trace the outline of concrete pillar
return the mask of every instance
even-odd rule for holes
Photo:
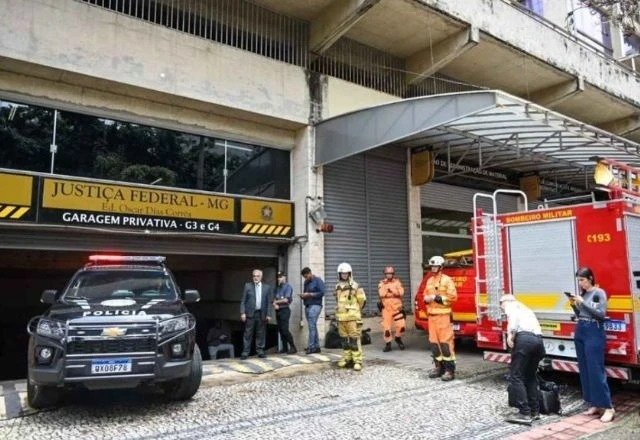
[[[322,169],[313,167],[315,148],[315,130],[311,125],[298,131],[296,138],[296,145],[292,152],[291,158],[292,170],[292,199],[295,203],[296,209],[295,215],[296,235],[295,244],[289,247],[287,272],[289,280],[294,289],[294,300],[292,306],[291,323],[290,327],[299,351],[307,346],[308,328],[304,313],[302,302],[298,295],[302,293],[303,281],[300,272],[303,267],[309,266],[314,274],[324,279],[325,270],[324,265],[324,236],[316,231],[315,225],[308,217],[308,206],[323,196],[323,184]],[[324,310],[318,322],[318,329],[322,344],[324,340],[325,328]]]
[[[409,232],[409,248],[410,258],[409,260],[410,282],[405,284],[405,288],[410,289],[412,295],[416,290],[422,279],[422,273],[423,251],[422,246],[421,213],[420,186],[411,185],[411,165],[410,149],[407,149],[407,189]],[[411,301],[412,310],[414,306],[413,301]]]

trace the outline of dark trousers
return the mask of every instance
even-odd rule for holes
[[[519,332],[516,336],[511,356],[509,387],[509,401],[514,403],[522,415],[539,414],[539,406],[537,388],[537,374],[538,364],[545,354],[544,345],[541,337],[529,332]]]
[[[281,308],[276,311],[276,318],[278,329],[279,334],[282,342],[282,350],[287,351],[290,347],[295,349],[295,346],[292,335],[289,329],[289,324],[291,312],[289,307]]]
[[[250,352],[253,339],[255,332],[256,340],[256,350],[257,354],[264,354],[266,334],[266,322],[262,319],[260,311],[256,311],[252,317],[247,317],[244,334],[242,355],[248,356]]]
[[[578,320],[576,327],[575,336],[574,340],[579,369],[579,375],[581,383],[582,392],[584,400],[591,406],[602,408],[612,408],[612,404],[604,365],[606,336],[603,324],[593,321],[586,321]]]

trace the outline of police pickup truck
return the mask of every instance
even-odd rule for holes
[[[169,399],[188,400],[198,391],[202,374],[201,354],[195,342],[195,319],[186,309],[185,304],[200,301],[199,293],[195,290],[180,291],[170,271],[165,266],[165,257],[94,255],[84,267],[77,271],[63,291],[45,290],[40,300],[50,306],[46,313],[31,319],[27,329],[30,335],[28,351],[28,380],[27,395],[29,405],[35,408],[55,406],[66,387],[83,386],[90,389],[132,388],[142,384],[158,384]]]

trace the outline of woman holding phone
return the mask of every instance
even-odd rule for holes
[[[586,266],[576,271],[576,277],[581,291],[579,295],[573,295],[569,297],[570,304],[574,311],[577,318],[577,322],[574,339],[580,374],[581,387],[584,400],[589,404],[589,408],[584,414],[591,415],[601,415],[600,422],[607,423],[613,420],[615,412],[613,408],[604,365],[605,345],[606,340],[604,322],[607,310],[607,297],[605,291],[595,285],[595,278],[592,270]]]

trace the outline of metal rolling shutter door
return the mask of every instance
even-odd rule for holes
[[[472,213],[473,209],[473,195],[478,192],[489,194],[489,192],[476,190],[471,188],[449,185],[436,182],[432,182],[421,186],[421,206],[426,207],[438,208]],[[513,212],[517,211],[517,197],[513,196],[502,195],[498,197],[498,212]],[[490,204],[487,199],[483,198],[479,201],[480,208],[488,212],[491,208]]]
[[[324,194],[325,208],[328,219],[335,227],[334,233],[325,234],[325,279],[327,290],[325,298],[325,315],[331,315],[335,313],[335,298],[333,292],[337,278],[336,269],[341,262],[345,261],[352,265],[355,279],[362,284],[367,277],[367,246],[365,183],[364,176],[365,170],[363,156],[359,155],[344,159],[328,165],[324,169]]]
[[[408,213],[406,167],[405,163],[370,156],[366,156],[367,176],[368,213],[370,234],[370,288],[367,292],[369,296],[367,307],[370,312],[377,312],[377,282],[383,278],[383,270],[385,266],[392,264],[405,289],[404,300],[405,310],[411,311],[411,288],[409,274],[409,264]]]
[[[349,262],[354,270],[354,278],[364,289],[368,298],[364,313],[370,315],[377,312],[377,283],[382,277],[382,271],[385,265],[392,264],[396,269],[397,275],[406,283],[405,304],[410,311],[411,294],[409,286],[408,218],[407,205],[405,163],[369,155],[358,155],[326,166],[324,170],[324,183],[325,207],[329,221],[335,225],[335,232],[325,235],[325,264],[329,290],[325,303],[325,314],[333,314],[335,307],[335,299],[331,291],[335,282],[337,265],[343,261]]]

